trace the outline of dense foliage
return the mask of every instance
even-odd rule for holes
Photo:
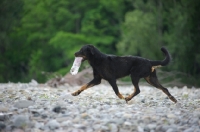
[[[194,0],[170,0],[166,1],[162,0],[118,0],[114,1],[102,0],[89,0],[82,2],[75,0],[36,0],[32,1],[22,0],[1,0],[0,5],[0,82],[6,82],[10,81],[15,82],[21,81],[26,82],[33,78],[40,82],[44,82],[47,78],[44,74],[49,73],[55,73],[66,74],[71,66],[74,58],[74,52],[78,50],[83,44],[92,44],[96,46],[105,53],[123,55],[127,54],[138,55],[152,59],[164,59],[160,50],[161,46],[166,46],[169,50],[173,58],[173,62],[166,70],[172,70],[179,71],[191,76],[198,78],[200,75],[200,47],[199,43],[200,33],[200,1]],[[197,81],[192,85],[197,85]]]

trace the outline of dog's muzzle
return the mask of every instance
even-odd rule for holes
[[[78,53],[79,54],[77,51],[74,55],[76,56],[74,57],[78,57]]]
[[[83,57],[82,62],[86,60],[87,60],[86,56],[82,55],[78,52],[77,51],[74,55],[76,56],[74,57],[82,57],[82,59]]]

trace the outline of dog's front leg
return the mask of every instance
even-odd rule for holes
[[[116,80],[110,80],[107,82],[109,82],[113,89],[115,93],[120,99],[124,99],[123,94],[122,96],[118,89],[116,82]]]
[[[101,83],[101,78],[94,78],[93,80],[88,83],[84,85],[78,90],[72,93],[73,96],[77,96],[78,95],[83,91],[89,88],[95,86],[93,85],[97,85]]]
[[[140,93],[140,90],[138,84],[140,78],[136,77],[133,76],[135,75],[131,75],[132,82],[134,86],[134,92],[130,95],[127,97],[125,97],[126,103],[128,103],[128,101],[129,101],[135,96]]]

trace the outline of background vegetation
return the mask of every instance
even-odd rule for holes
[[[151,59],[164,59],[160,49],[163,46],[167,47],[172,55],[173,61],[170,66],[161,69],[168,71],[174,71],[181,73],[179,77],[184,81],[194,86],[200,86],[200,37],[200,1],[196,0],[109,0],[89,0],[81,2],[78,0],[27,0],[1,0],[0,5],[0,82],[29,82],[32,78],[40,82],[45,82],[47,78],[43,73],[55,73],[66,74],[69,70],[74,59],[74,52],[78,50],[83,44],[92,44],[96,46],[105,53],[123,55],[137,55]]]

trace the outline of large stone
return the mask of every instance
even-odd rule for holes
[[[14,104],[14,107],[19,108],[28,108],[28,107],[33,105],[36,104],[32,101],[26,100],[21,100],[17,102]]]
[[[4,124],[5,123],[0,121],[0,131],[4,131],[2,130],[6,128],[6,125]]]
[[[51,121],[47,122],[46,127],[50,129],[50,130],[54,130],[59,128],[60,127],[60,123],[59,123],[55,120],[49,120]]]
[[[8,111],[8,107],[4,106],[0,106],[0,112],[7,112]]]
[[[23,128],[26,127],[31,126],[31,123],[28,116],[22,115],[17,115],[14,120],[13,122],[13,126],[18,128],[22,128],[21,127]]]

